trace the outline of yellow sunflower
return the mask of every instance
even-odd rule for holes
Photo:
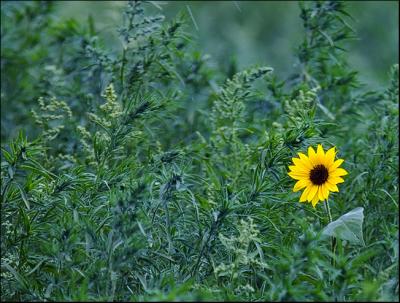
[[[307,201],[312,203],[313,207],[320,201],[326,200],[328,197],[330,192],[338,192],[339,190],[336,184],[344,182],[342,176],[347,175],[347,171],[338,167],[345,161],[342,159],[335,160],[335,147],[333,147],[325,153],[320,143],[319,145],[318,143],[317,152],[311,147],[308,148],[308,156],[299,152],[299,158],[292,158],[294,165],[289,166],[290,171],[288,175],[298,181],[294,186],[293,191],[296,192],[304,188],[304,190],[300,198],[300,202],[304,202]]]

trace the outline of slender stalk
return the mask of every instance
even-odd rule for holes
[[[215,224],[215,222],[214,222],[211,227],[206,241],[202,243],[202,245],[201,250],[196,263],[192,271],[192,275],[194,275],[197,271],[200,264],[201,259],[205,251],[206,247],[209,243],[210,240],[213,235],[214,228]]]
[[[329,219],[329,223],[333,222],[332,221],[332,217],[328,201],[328,198],[325,202],[325,208]],[[335,237],[331,237],[331,250],[333,254],[335,254],[336,248],[336,241]],[[332,265],[335,266],[335,260],[333,256],[332,259]]]
[[[168,249],[169,253],[175,252],[174,251],[174,250],[171,238],[170,231],[171,233],[171,228],[169,212],[167,202],[165,199],[163,202],[163,204],[165,212],[165,218],[167,233],[166,233],[168,244]]]
[[[329,201],[328,198],[325,202],[325,208],[329,218],[329,223],[333,222],[332,221],[332,218],[330,209],[328,201]]]
[[[120,72],[120,77],[121,87],[124,92],[124,72],[126,61],[126,50],[125,46],[123,47],[122,58]]]

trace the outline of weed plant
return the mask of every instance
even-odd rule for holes
[[[343,2],[335,1],[304,2],[299,5],[304,28],[304,38],[294,53],[295,65],[289,79],[277,78],[271,66],[253,66],[239,72],[234,65],[227,73],[217,69],[186,31],[191,18],[182,13],[172,20],[146,12],[151,2],[129,2],[115,32],[120,38],[120,47],[109,48],[90,17],[86,23],[53,18],[53,2],[10,2],[1,3],[1,300],[14,301],[105,301],[206,300],[267,301],[397,301],[399,295],[398,254],[398,64],[388,71],[388,86],[373,91],[361,82],[346,60],[346,47],[356,36],[350,25],[351,19]],[[298,203],[299,195],[292,192],[293,181],[287,174],[292,157],[320,143],[325,147],[336,146],[349,174],[337,193],[330,194],[329,203],[334,221],[357,207],[363,207],[362,244],[344,240],[338,234],[336,251],[322,232],[329,222],[323,204]]]

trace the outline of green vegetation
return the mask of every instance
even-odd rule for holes
[[[55,17],[55,2],[5,2],[1,4],[1,299],[11,301],[228,301],[397,301],[399,297],[398,140],[398,65],[395,56],[385,84],[367,85],[349,63],[348,44],[357,42],[346,3],[335,1],[300,2],[297,10],[303,28],[292,58],[294,63],[289,73],[283,77],[274,65],[253,65],[243,69],[232,59],[219,65],[203,52],[193,33],[193,12],[185,6],[174,18],[164,18],[157,2],[128,2],[119,16],[119,26],[100,30],[92,16],[86,20]],[[299,203],[299,194],[292,191],[294,180],[287,175],[293,157],[320,143],[326,148],[336,146],[344,168],[349,172],[337,193],[331,193],[329,200],[333,226],[322,202],[313,208],[310,203]]]

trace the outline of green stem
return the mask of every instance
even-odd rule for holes
[[[328,198],[325,202],[325,208],[329,219],[329,223],[333,222],[332,221],[332,217],[328,201]],[[333,254],[335,254],[336,248],[336,241],[335,237],[331,237],[331,250]],[[335,268],[335,260],[333,256],[332,259],[332,264]]]
[[[325,202],[325,208],[329,218],[329,223],[333,222],[332,221],[332,217],[328,201],[328,198]]]

